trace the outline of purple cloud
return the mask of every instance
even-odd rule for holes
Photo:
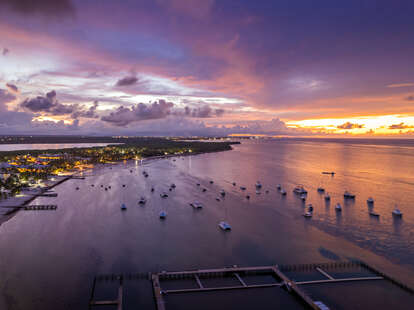
[[[389,129],[394,130],[398,130],[414,128],[414,126],[406,125],[405,126],[404,122],[400,122],[402,123],[390,125],[388,128]]]
[[[364,125],[363,124],[359,124],[348,122],[345,123],[336,127],[339,129],[343,129],[350,130],[355,129],[364,128]]]
[[[116,86],[128,86],[136,84],[138,82],[138,78],[134,76],[129,76],[131,77],[126,77],[121,79],[117,81]]]
[[[38,0],[34,1],[30,0],[1,0],[0,5],[8,8],[18,13],[27,15],[39,13],[48,16],[56,16],[73,15],[75,11],[75,7],[73,5],[71,0]]]

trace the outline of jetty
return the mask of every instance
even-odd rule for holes
[[[123,275],[110,275],[96,276],[93,281],[91,297],[89,303],[89,308],[100,305],[116,305],[118,310],[122,310],[122,298],[124,291],[123,281],[138,280],[150,281],[153,292],[155,306],[157,310],[168,310],[169,298],[176,295],[210,292],[209,298],[214,302],[214,295],[210,295],[215,291],[227,291],[274,288],[273,298],[277,298],[281,305],[294,303],[301,305],[301,309],[333,309],[333,306],[328,303],[332,302],[332,294],[328,298],[324,298],[323,290],[329,291],[331,287],[339,285],[352,285],[362,282],[374,290],[378,282],[388,282],[391,290],[403,290],[409,300],[414,297],[414,290],[383,273],[377,269],[361,261],[353,260],[354,261],[314,264],[288,265],[275,265],[251,267],[241,267],[235,266],[212,269],[207,269],[180,271],[129,274]],[[111,300],[94,300],[94,294],[97,284],[102,281],[112,281],[118,285],[118,298]],[[353,309],[352,304],[345,304],[345,308]],[[313,292],[315,285],[319,290],[318,294]],[[361,287],[356,285],[357,290]]]

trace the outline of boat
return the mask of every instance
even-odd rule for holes
[[[307,194],[301,194],[300,197],[301,200],[304,201],[305,201],[307,196],[305,195]]]
[[[402,212],[397,208],[396,208],[392,211],[392,215],[396,217],[402,217]]]
[[[260,181],[257,181],[255,185],[256,188],[258,189],[262,188],[262,183],[261,185]]]
[[[173,182],[170,187],[172,188],[176,188],[176,186]]]
[[[347,199],[353,199],[355,198],[355,194],[353,194],[347,191],[345,191],[344,194],[344,198]]]
[[[307,194],[307,192],[304,188],[303,186],[299,185],[300,186],[296,186],[293,190],[294,193],[299,194]]]
[[[242,186],[239,188],[244,191],[245,189],[246,191],[246,187]]]
[[[167,198],[168,196],[168,194],[164,192],[160,194],[160,197],[163,198]]]
[[[250,199],[250,195],[246,195],[246,199]]]
[[[268,194],[269,192],[269,190],[266,190],[265,193]]]
[[[279,191],[282,187],[281,184],[277,184],[277,188]]]
[[[373,211],[371,211],[370,210],[369,215],[374,217],[378,217],[381,215]]]
[[[127,209],[126,205],[123,203],[121,206],[121,210],[123,210],[123,211]]]
[[[151,189],[151,192],[155,192],[153,191],[155,190],[153,186]]]
[[[261,194],[260,190],[256,190],[256,193],[257,195]]]
[[[313,212],[313,206],[314,205],[310,204],[307,206],[308,212]]]
[[[141,204],[141,205],[146,203],[146,198],[142,196],[141,197],[138,203]]]
[[[206,192],[207,190],[208,189],[204,188],[203,187],[202,192]]]
[[[327,201],[330,201],[331,198],[329,194],[325,194],[324,198],[326,202]]]
[[[285,196],[287,194],[286,190],[282,189],[281,188],[280,193],[281,195]]]
[[[203,204],[197,201],[193,201],[195,202],[190,203],[190,207],[191,206],[195,209],[199,209],[203,208]]]
[[[317,188],[317,191],[323,193],[321,192],[325,192],[325,189],[324,188],[320,186],[320,187]]]
[[[159,215],[160,219],[165,219],[167,215],[167,212],[165,211],[161,211]]]
[[[370,196],[367,200],[368,205],[369,204],[373,204],[374,203],[374,199],[371,197]]]
[[[220,197],[216,197],[216,201],[220,202],[221,201]]]
[[[224,190],[221,190],[220,192],[221,196],[225,196],[225,194],[226,194]]]
[[[338,211],[342,211],[342,207],[341,206],[338,202],[335,206],[335,210]]]
[[[331,176],[335,175],[335,172],[331,171],[333,172],[329,172],[323,171],[322,174],[324,174],[333,175]]]
[[[215,182],[211,180],[210,183],[211,184],[213,184]]]
[[[229,231],[231,230],[231,226],[226,222],[225,221],[221,221],[218,225],[221,229],[225,231]]]
[[[232,185],[235,186],[236,186],[236,182],[233,182]]]
[[[306,212],[302,215],[306,218],[311,218],[312,217],[312,213],[310,212]]]
[[[198,183],[195,185],[199,186],[202,184]]]

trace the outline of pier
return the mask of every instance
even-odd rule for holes
[[[250,267],[240,267],[236,266],[212,269],[207,269],[149,273],[122,275],[111,275],[97,276],[94,280],[89,308],[100,305],[116,305],[118,310],[122,310],[123,280],[150,280],[153,292],[155,305],[157,310],[168,310],[168,300],[169,296],[190,294],[219,291],[229,291],[271,288],[282,290],[272,298],[282,298],[285,302],[294,299],[300,308],[317,310],[324,309],[330,309],[329,304],[324,301],[323,295],[315,297],[306,287],[328,288],[334,284],[347,283],[351,286],[355,283],[363,282],[374,287],[377,282],[385,281],[394,285],[392,289],[404,291],[414,298],[414,292],[411,288],[388,276],[371,266],[361,261],[342,262],[315,264],[291,265],[277,265]],[[117,300],[97,301],[93,299],[95,288],[99,281],[106,281],[119,282],[118,295]],[[181,280],[179,287],[173,287]],[[352,305],[345,306],[352,310]]]

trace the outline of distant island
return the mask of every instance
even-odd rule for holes
[[[84,170],[92,168],[97,164],[113,163],[126,160],[141,160],[147,158],[160,158],[170,156],[194,155],[198,154],[231,150],[231,145],[240,142],[224,141],[201,141],[197,140],[183,141],[179,138],[123,137],[78,137],[74,136],[64,137],[55,136],[39,137],[35,136],[31,137],[15,137],[2,137],[2,144],[6,140],[10,144],[20,143],[29,144],[48,143],[52,144],[63,143],[109,143],[106,146],[70,148],[60,149],[4,151],[0,153],[0,199],[10,197],[20,193],[23,189],[37,186],[39,180],[47,180],[50,176],[72,175]]]

